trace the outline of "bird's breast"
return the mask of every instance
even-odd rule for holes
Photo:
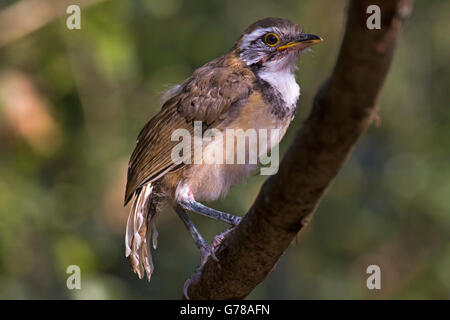
[[[300,94],[300,88],[296,81],[294,73],[288,70],[284,71],[279,71],[275,72],[271,71],[262,71],[257,74],[256,85],[259,89],[263,98],[271,107],[271,112],[279,118],[291,117],[294,115]]]
[[[238,112],[216,128],[222,133],[220,139],[215,138],[202,146],[202,162],[198,164],[191,164],[186,168],[180,188],[188,188],[197,200],[215,200],[227,193],[231,187],[238,183],[257,169],[260,156],[266,156],[271,149],[276,146],[284,135],[292,117],[285,117],[281,118],[272,112],[272,105],[267,103],[260,92],[256,91],[249,98],[247,102],[240,107]]]

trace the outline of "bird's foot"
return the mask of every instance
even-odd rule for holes
[[[202,273],[204,266],[208,260],[210,256],[215,262],[219,262],[219,260],[215,254],[216,250],[221,244],[225,238],[227,234],[235,228],[228,229],[221,233],[215,236],[212,241],[210,246],[204,247],[200,250],[201,254],[201,258],[200,263],[193,275],[185,282],[183,290],[184,296],[188,301],[189,299],[188,292],[189,286],[198,282]]]
[[[214,261],[219,262],[219,260],[216,255],[215,253],[217,248],[219,247],[224,240],[227,234],[231,232],[234,228],[235,227],[232,227],[215,236],[212,241],[210,248],[210,253],[209,253],[211,257]]]
[[[188,293],[188,288],[189,290],[190,285],[197,283],[199,281],[201,273],[201,269],[199,268],[197,268],[193,275],[188,279],[185,281],[183,289],[184,298],[187,300],[190,300]]]
[[[183,291],[185,299],[189,300],[188,291],[189,286],[199,281],[203,268],[207,261],[210,256],[213,257],[212,248],[212,246],[206,245],[200,249],[201,257],[199,266],[196,269],[194,273],[184,284]],[[214,256],[215,258],[215,253]]]

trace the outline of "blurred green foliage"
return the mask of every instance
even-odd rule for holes
[[[326,40],[312,52],[302,56],[297,74],[302,91],[297,117],[280,146],[283,153],[309,112],[314,94],[333,69],[345,22],[345,1],[322,0],[238,1],[201,0],[194,2],[183,0],[148,0],[130,1],[108,0],[82,9],[82,29],[69,31],[64,24],[67,14],[18,40],[0,48],[0,299],[30,298],[159,299],[180,297],[183,284],[198,263],[199,255],[182,223],[171,210],[164,210],[159,220],[159,247],[154,254],[155,270],[151,283],[139,279],[132,273],[124,256],[124,233],[128,208],[122,208],[127,164],[139,130],[160,107],[159,98],[167,85],[181,82],[199,66],[229,50],[246,26],[259,18],[274,16],[289,18]],[[333,184],[308,228],[299,235],[299,245],[293,244],[282,258],[274,272],[251,294],[249,298],[278,299],[343,298],[450,298],[450,147],[450,43],[449,39],[450,1],[419,1],[401,36],[392,68],[379,101],[382,125],[370,128]],[[241,214],[247,211],[265,178],[254,177],[232,190],[228,197],[212,205],[219,209]],[[380,265],[382,272],[382,290],[375,292],[366,289],[366,267],[372,264]],[[226,227],[222,224],[193,215],[195,223],[208,239]],[[66,269],[71,263],[80,266],[82,274],[81,290],[68,290]],[[0,11],[14,4],[18,1],[1,1]],[[36,12],[27,12],[21,19]]]

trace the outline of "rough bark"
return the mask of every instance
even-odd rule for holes
[[[403,21],[411,12],[412,0],[355,0],[350,2],[345,33],[336,65],[330,77],[322,86],[316,95],[311,113],[281,162],[278,174],[269,178],[264,184],[255,202],[238,227],[230,233],[218,250],[219,264],[211,259],[206,264],[198,282],[189,287],[188,294],[191,299],[243,299],[273,270],[276,263],[300,230],[307,225],[326,190],[350,154],[355,145],[376,115],[376,101],[385,79],[392,59],[395,43]],[[367,7],[374,4],[381,8],[381,30],[370,30],[366,27]]]

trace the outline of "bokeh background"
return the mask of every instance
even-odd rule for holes
[[[154,255],[155,271],[151,282],[140,280],[132,273],[124,256],[124,231],[129,208],[122,205],[128,159],[134,147],[137,134],[149,118],[160,109],[160,95],[168,85],[181,82],[199,66],[229,50],[247,25],[266,16],[286,17],[301,24],[306,31],[322,36],[326,40],[301,58],[297,77],[302,89],[299,111],[280,148],[283,153],[309,112],[314,93],[332,70],[343,34],[346,0],[253,0],[249,1],[121,0],[0,0],[0,299],[36,298],[79,299],[179,299],[184,282],[192,273],[199,260],[199,254],[183,224],[171,210],[164,210],[158,222],[159,246]],[[419,0],[401,35],[392,68],[379,101],[381,125],[370,128],[333,184],[307,229],[303,231],[282,258],[274,271],[249,297],[267,299],[378,299],[450,298],[450,1]],[[253,177],[233,190],[228,197],[211,205],[221,210],[241,214],[248,210],[265,178]],[[372,264],[380,265],[382,274],[382,290],[369,291],[366,287],[366,267]],[[194,221],[208,240],[227,226],[194,214]],[[81,5],[81,30],[67,30],[65,9],[70,4]],[[73,264],[81,266],[81,290],[68,290],[66,268]]]

